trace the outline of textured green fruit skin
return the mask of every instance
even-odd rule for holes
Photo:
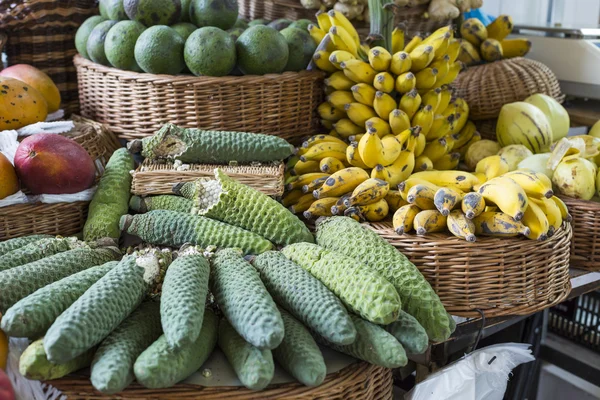
[[[281,34],[285,37],[289,50],[289,55],[285,70],[286,71],[298,71],[305,70],[309,64],[317,47],[306,29],[295,28],[291,26],[281,30]]]
[[[131,224],[126,228],[128,233],[138,236],[147,243],[177,247],[187,243],[207,247],[211,245],[219,247],[239,247],[247,254],[259,254],[265,251],[272,249],[273,245],[267,240],[256,234],[231,225],[200,216],[165,210],[157,210],[143,214],[123,217],[123,221],[131,217]]]
[[[268,251],[256,257],[253,264],[258,271],[265,286],[276,302],[309,327],[331,342],[339,344],[350,344],[355,340],[356,330],[345,308],[339,299],[317,279],[305,270],[285,257],[282,253],[274,251]]]
[[[162,74],[175,75],[180,73],[185,67],[183,52],[185,41],[174,29],[164,25],[155,25],[147,29],[139,36],[134,49],[135,60],[143,71],[152,74]]]
[[[162,335],[160,319],[160,307],[158,302],[149,301],[142,304],[113,331],[99,346],[92,363],[90,380],[95,388],[103,393],[112,394],[122,391],[134,380],[133,366],[139,355]]]
[[[119,220],[121,216],[127,213],[131,186],[132,178],[129,172],[134,168],[134,161],[132,155],[124,148],[115,151],[108,162],[104,173],[98,185],[97,191],[94,195],[89,208],[88,217],[83,232],[85,241],[91,241],[103,238],[111,238],[116,240],[120,237]]]
[[[135,44],[138,38],[145,29],[145,26],[136,21],[120,21],[109,30],[105,42],[105,51],[107,59],[113,67],[125,70],[134,71],[141,71],[141,69],[135,60],[134,53]]]
[[[62,364],[56,364],[49,361],[46,356],[43,345],[43,339],[39,339],[29,345],[20,357],[19,366],[19,372],[25,377],[32,380],[49,380],[58,379],[78,370],[90,365],[95,349],[91,349],[70,361]]]
[[[425,352],[428,346],[429,339],[426,331],[413,316],[401,310],[398,320],[392,323],[386,327],[386,330],[394,336],[403,346],[407,353],[412,354],[421,354]]]
[[[199,27],[212,26],[225,30],[230,29],[236,22],[238,15],[238,5],[236,0],[191,0],[189,8],[189,16],[192,22]]]
[[[245,30],[236,42],[236,46],[238,61],[238,67],[245,75],[261,75],[273,73],[281,73],[285,68],[288,61],[289,53],[289,49],[286,40],[280,32],[270,26],[258,25],[254,25]]]
[[[0,272],[0,313],[4,314],[8,308],[12,307],[15,303],[43,287],[61,279],[94,266],[103,264],[117,258],[116,252],[109,249],[100,249],[80,248],[56,254],[34,262],[16,267]]]
[[[177,31],[180,35],[186,41],[193,32],[198,29],[196,26],[188,22],[181,22],[171,26],[171,29],[172,28]]]
[[[256,270],[247,262],[243,259],[235,249],[226,249],[217,252],[211,261],[212,271],[212,292],[223,313],[235,329],[246,341],[259,348],[273,349],[281,343],[284,335],[284,327],[278,310],[273,300],[263,284]]]
[[[28,296],[20,300],[10,308],[2,318],[0,326],[9,336],[35,338],[42,336],[62,312],[63,312],[81,296],[97,281],[117,265],[119,261],[111,261],[102,265],[92,267],[57,281],[37,290]]]
[[[347,307],[367,320],[377,324],[389,324],[397,319],[401,305],[399,296],[392,284],[385,280],[382,276],[359,261],[346,256],[341,253],[337,253],[327,250],[320,246],[308,243],[297,243],[285,247],[282,251],[285,256],[305,269],[336,294]]]
[[[195,203],[199,214],[231,224],[246,229],[270,240],[276,244],[288,244],[302,242],[314,243],[314,238],[304,223],[296,216],[275,200],[264,194],[229,177],[222,170],[217,170],[216,176],[220,183],[219,193],[202,193],[196,190]],[[209,207],[202,207],[205,198],[216,199],[216,204]],[[193,185],[198,183],[191,182],[184,185]]]
[[[208,291],[210,268],[208,261],[200,254],[181,256],[172,263],[167,270],[162,287],[160,306],[162,326],[169,345],[173,347],[179,347],[196,341],[200,333]]]
[[[14,267],[36,261],[41,259],[70,249],[71,248],[68,240],[57,238],[45,238],[21,247],[1,256],[0,257],[0,271],[6,270]]]
[[[194,75],[201,76],[224,76],[229,74],[235,66],[236,60],[236,55],[235,42],[229,33],[218,28],[207,26],[196,30],[189,37],[186,41],[184,49],[184,58],[187,66]]]
[[[214,313],[208,308],[204,314],[201,332],[197,340],[190,345],[177,349],[170,348],[163,334],[138,357],[134,365],[134,371],[137,381],[148,388],[168,388],[185,379],[199,369],[213,351],[217,340],[218,320]]]
[[[31,243],[36,242],[42,239],[49,238],[53,237],[50,235],[32,235],[28,236],[15,238],[0,242],[0,257],[7,253],[25,246]]]
[[[104,45],[107,33],[117,22],[108,20],[101,22],[95,26],[89,35],[86,45],[86,48],[88,55],[93,62],[107,66],[110,65],[105,53]]]
[[[372,364],[388,368],[398,368],[406,365],[408,360],[404,349],[397,339],[381,327],[364,320],[357,316],[351,315],[353,321],[357,330],[357,336],[355,342],[349,345],[336,345],[328,342],[321,337],[313,333],[316,340],[321,343],[339,352],[344,353]]]
[[[165,124],[160,130],[153,135],[142,139],[142,155],[147,158],[154,159],[160,159],[181,160],[182,162],[228,164],[231,160],[241,163],[254,162],[266,162],[283,160],[292,154],[292,147],[286,140],[272,135],[249,133],[244,132],[212,131],[178,127],[172,124]]]
[[[187,213],[191,212],[193,205],[191,201],[179,196],[169,195],[159,195],[150,197],[142,198],[138,196],[132,196],[129,205],[130,208],[136,212],[143,213],[155,210],[167,210]]]
[[[300,382],[307,386],[317,386],[322,383],[327,373],[326,365],[320,349],[308,330],[297,320],[292,315],[281,308],[279,308],[285,327],[285,336],[280,346],[273,350],[273,355],[275,359],[283,368]]]
[[[139,22],[148,27],[156,25],[170,25],[179,22],[182,13],[180,0],[123,0],[123,6],[126,14],[131,20]]]
[[[75,45],[78,52],[81,56],[87,59],[91,59],[90,58],[87,52],[87,44],[88,38],[95,26],[102,22],[106,20],[103,16],[96,15],[88,18],[84,22],[77,31],[75,38]]]
[[[274,367],[273,356],[271,350],[265,349],[261,350],[247,342],[239,335],[226,319],[220,321],[219,327],[218,344],[224,353],[239,379],[246,388],[253,390],[260,390],[265,388],[272,380],[274,373]]]
[[[451,335],[452,331],[449,317],[436,293],[417,268],[400,252],[372,231],[365,229],[357,222],[350,218],[344,217],[332,217],[324,220],[318,224],[316,233],[317,243],[330,250],[339,252],[362,262],[377,271],[393,284],[400,295],[403,305],[403,309],[416,318],[425,329],[431,341],[444,341]]]
[[[65,362],[70,360],[98,344],[124,320],[141,302],[147,290],[147,285],[143,278],[144,269],[137,265],[135,256],[125,256],[120,263],[95,283],[77,300],[64,312],[59,316],[46,333],[44,340],[44,346],[49,359],[54,362]]]
[[[108,18],[108,19],[113,20],[119,20],[117,21],[127,20],[128,18],[125,12],[123,4],[123,0],[101,0],[104,4]]]

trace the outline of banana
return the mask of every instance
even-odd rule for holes
[[[394,90],[395,86],[395,81],[393,76],[388,72],[379,72],[375,77],[373,82],[373,86],[376,90],[381,91],[386,93],[390,93]]]
[[[282,198],[281,202],[283,206],[288,207],[297,202],[304,194],[301,190],[296,189],[286,193],[284,195]]]
[[[329,174],[327,174],[328,176],[326,177],[318,178],[302,186],[301,191],[304,193],[311,193],[322,186],[328,178]]]
[[[500,15],[492,22],[486,26],[487,33],[489,38],[495,39],[501,41],[505,39],[512,31],[513,27],[513,21],[511,16],[507,15]]]
[[[383,180],[370,178],[365,181],[355,188],[350,197],[345,200],[344,205],[348,207],[359,205],[368,205],[377,202],[386,196],[389,190],[389,183]]]
[[[449,57],[449,63],[451,64],[455,62],[456,61],[460,51],[460,41],[457,39],[451,39],[449,42],[448,47],[446,51],[446,53]]]
[[[373,103],[373,107],[375,111],[379,117],[385,120],[389,120],[389,115],[393,110],[397,108],[397,104],[393,97],[385,92],[377,91],[375,95],[375,98]]]
[[[346,160],[351,166],[360,168],[365,170],[370,168],[362,161],[362,159],[359,154],[358,149],[358,142],[353,142],[347,147],[346,154]]]
[[[406,151],[402,151],[398,157],[393,164],[384,167],[385,171],[388,175],[386,180],[390,185],[391,187],[395,187],[399,184],[407,179],[411,174],[414,169],[415,158],[414,153]]]
[[[442,187],[451,187],[459,190],[463,192],[470,192],[474,186],[479,184],[478,178],[468,172],[460,171],[423,171],[412,174],[411,179],[414,178],[428,181],[435,185]]]
[[[349,52],[355,57],[358,58],[358,45],[354,41],[349,34],[343,27],[337,26],[332,26],[329,31],[329,34],[336,49]]]
[[[399,156],[402,150],[402,145],[397,138],[393,135],[388,135],[381,138],[382,150],[379,157],[379,164],[386,166],[391,165]]]
[[[415,34],[410,41],[406,44],[404,49],[403,51],[407,53],[411,53],[414,49],[422,43],[423,39],[419,34]]]
[[[462,211],[468,219],[472,219],[478,216],[484,212],[486,205],[485,201],[482,195],[477,192],[468,192],[462,197],[461,206]]]
[[[367,205],[363,205],[357,206],[359,213],[362,217],[364,219],[371,222],[377,222],[383,220],[388,215],[389,211],[389,206],[383,198],[375,202]]]
[[[460,206],[464,193],[450,187],[441,187],[437,192],[436,190],[433,200],[435,206],[443,215],[447,216],[451,211]]]
[[[337,109],[327,102],[324,102],[319,105],[317,110],[320,118],[329,121],[337,121],[345,117],[344,113]]]
[[[319,161],[326,157],[334,157],[340,159],[345,159],[346,149],[347,145],[333,142],[326,142],[324,143],[320,143],[310,147],[305,153],[300,156],[301,161]]]
[[[344,211],[348,208],[344,205],[345,200],[349,198],[352,194],[351,192],[347,193],[342,196],[338,198],[337,202],[331,207],[331,211],[332,215],[343,215]]]
[[[377,91],[371,85],[364,83],[355,84],[351,89],[354,100],[360,103],[368,106],[372,106],[375,98],[375,94]]]
[[[444,57],[431,63],[429,67],[434,68],[438,70],[438,73],[436,79],[439,80],[443,79],[447,74],[449,70],[450,66],[449,57],[450,56],[446,55]]]
[[[298,161],[292,169],[290,170],[292,175],[296,175],[297,176],[313,172],[319,172],[319,163],[316,161],[308,161],[304,162],[302,161]]]
[[[394,230],[397,234],[401,235],[410,232],[413,228],[414,220],[416,216],[421,210],[416,206],[412,204],[408,204],[401,207],[396,210],[393,216],[393,224]]]
[[[530,234],[525,236],[530,239],[542,241],[548,239],[549,223],[548,219],[540,206],[533,201],[529,201],[521,221],[524,225],[530,229]]]
[[[450,25],[446,25],[444,26],[439,28],[424,39],[422,43],[425,44],[431,44],[438,39],[447,36],[445,35],[450,35],[450,39],[451,38],[453,37],[453,33],[452,26]]]
[[[400,75],[396,78],[395,84],[395,88],[398,93],[404,94],[409,92],[415,89],[417,83],[415,75],[411,72],[407,72]]]
[[[335,91],[328,96],[327,96],[326,100],[335,108],[341,111],[345,111],[345,104],[351,103],[355,101],[353,95],[352,91]]]
[[[363,220],[363,218],[359,211],[358,207],[352,207],[345,210],[344,209],[343,216],[351,218],[359,222]]]
[[[440,232],[446,229],[447,225],[447,217],[444,216],[435,209],[421,210],[415,217],[413,222],[416,233],[421,236],[430,233]]]
[[[441,87],[442,85],[446,85],[452,83],[463,69],[464,65],[461,61],[456,61],[451,63],[449,67],[448,71],[444,78],[436,79],[436,87]]]
[[[363,134],[353,135],[348,138],[349,141],[352,142],[359,142],[365,134],[364,132]]]
[[[433,108],[431,105],[426,105],[415,113],[415,114],[412,118],[411,122],[413,126],[417,126],[417,125],[421,127],[421,134],[426,136],[429,132],[432,126],[434,117]]]
[[[404,30],[399,27],[395,27],[393,31],[392,32],[392,53],[394,54],[403,50],[404,49],[405,41],[405,37]]]
[[[415,126],[407,129],[402,132],[398,135],[395,136],[400,142],[405,150],[413,146],[408,146],[412,144],[416,145],[417,137],[421,134],[421,126]]]
[[[413,186],[420,185],[424,185],[428,186],[435,192],[440,189],[438,186],[432,183],[427,180],[416,178],[411,177],[401,182],[397,185],[399,193],[404,200],[408,202],[407,197],[410,190]]]
[[[475,133],[476,127],[473,122],[469,120],[462,129],[458,132],[456,140],[454,146],[457,149],[463,146],[469,142]]]
[[[468,242],[476,242],[475,230],[475,226],[472,220],[466,218],[465,214],[460,210],[454,210],[448,214],[447,219],[447,227],[450,232],[457,237],[465,239]]]
[[[526,55],[530,51],[532,44],[530,40],[522,38],[516,39],[509,39],[501,40],[500,42],[503,52],[503,57],[506,58],[521,57]]]
[[[364,127],[359,126],[355,124],[348,118],[344,118],[334,122],[333,126],[337,133],[344,138],[349,138],[350,136],[360,134],[365,132]]]
[[[440,86],[441,90],[440,100],[437,107],[434,112],[438,114],[442,114],[448,106],[449,105],[452,98],[452,91],[451,89],[448,85]],[[444,79],[440,77],[439,79]]]
[[[320,125],[327,129],[333,129],[333,122],[335,121],[323,119],[320,119]]]
[[[432,170],[433,168],[433,162],[427,157],[423,155],[417,156],[417,157],[415,161],[415,170],[418,171],[423,171]]]
[[[425,135],[422,133],[420,133],[417,138],[416,143],[416,145],[414,149],[415,156],[418,157],[422,155],[427,144]]]
[[[336,130],[332,127],[328,133],[327,135],[333,138],[342,139],[342,138]]]
[[[527,195],[527,196],[539,199],[544,198],[549,198],[553,197],[552,182],[545,174],[526,170],[518,170],[505,173],[504,176],[509,177],[522,187]]]
[[[330,53],[325,50],[317,50],[313,56],[313,60],[316,66],[322,71],[331,73],[337,71],[337,68],[329,61]]]
[[[383,148],[381,140],[374,130],[369,130],[361,139],[358,143],[358,152],[363,162],[370,168],[374,168],[378,163],[379,165],[379,160],[383,151]]]
[[[481,21],[475,18],[470,18],[463,22],[460,28],[461,37],[465,39],[475,46],[480,46],[488,37],[488,33],[486,28]]]
[[[408,203],[417,205],[421,210],[429,210],[436,209],[434,202],[434,197],[436,192],[430,186],[418,184],[414,186],[408,191],[407,195],[407,199]]]
[[[452,170],[456,169],[460,161],[460,152],[453,152],[444,155],[439,159],[433,162],[434,169],[439,170]]]
[[[393,211],[394,212],[403,206],[409,204],[403,199],[398,190],[389,190],[385,197],[384,197],[389,206],[392,212]]]
[[[498,207],[494,206],[486,206],[484,210],[484,212],[498,212]]]
[[[325,177],[325,178],[329,176],[329,174],[318,172],[311,172],[313,173],[308,173],[301,175],[299,175],[297,179],[290,183],[286,184],[286,190],[289,191],[296,189],[301,189],[305,185],[311,182],[316,179]]]
[[[424,44],[426,45],[420,45],[410,52],[409,51],[409,55],[411,60],[411,71],[416,72],[420,71],[428,66],[432,62],[435,55],[434,48],[433,46]]]
[[[421,97],[416,89],[414,89],[409,92],[403,95],[400,100],[398,107],[400,109],[406,113],[411,120],[415,114],[420,106],[422,101]]]
[[[485,174],[481,173],[478,173],[476,172],[472,174],[474,175],[478,178],[480,185],[486,182],[487,182],[487,178]],[[479,188],[477,186],[473,188],[476,190]]]
[[[561,213],[561,218],[562,216],[563,221],[571,222],[573,217],[569,214],[568,209],[565,203],[559,197],[555,196],[554,196],[549,199],[553,200],[558,207]]]
[[[515,221],[513,218],[506,214],[501,212],[484,212],[472,219],[475,226],[475,234],[480,235],[496,237],[513,237],[522,234],[526,236],[530,234],[530,229],[525,226],[520,222]]]
[[[484,158],[479,161],[476,166],[475,172],[485,174],[487,180],[506,174],[509,170],[509,165],[504,159],[497,155],[493,155]]]
[[[349,167],[332,174],[321,187],[313,192],[314,197],[317,199],[327,197],[338,197],[352,191],[361,183],[368,179],[369,175],[364,169],[355,167]]]
[[[438,71],[436,68],[424,68],[415,74],[416,80],[416,89],[423,91],[427,91],[435,85],[437,79]]]
[[[316,13],[316,17],[319,28],[325,32],[328,32],[332,25],[331,21],[328,15],[325,11],[321,10]]]
[[[439,139],[447,136],[452,130],[454,125],[453,124],[454,116],[446,117],[441,114],[434,114],[432,124],[430,129],[426,137],[427,141],[431,141]]]
[[[368,53],[368,57],[371,67],[377,71],[382,72],[387,71],[391,63],[392,55],[384,48],[380,46],[377,46],[370,49]]]
[[[308,27],[308,31],[315,44],[319,45],[318,44],[322,41],[326,34],[326,31],[323,30],[319,27],[309,23]]]
[[[285,167],[286,172],[292,170],[296,164],[300,161],[300,159],[298,155],[294,155],[290,157],[289,157],[286,162]]]
[[[324,217],[333,215],[331,211],[332,206],[334,206],[339,199],[338,197],[329,197],[320,199],[314,201],[307,210],[303,212],[303,216],[307,219],[310,220],[317,217]]]
[[[465,40],[460,40],[460,50],[459,55],[457,59],[465,64],[465,65],[470,66],[475,65],[481,62],[481,57],[480,57],[478,49],[474,46],[469,41]]]
[[[365,126],[366,121],[373,117],[377,116],[376,112],[370,107],[360,103],[354,102],[345,105],[345,110],[348,117],[352,122],[358,126]]]
[[[423,153],[427,157],[434,163],[449,152],[449,148],[447,140],[445,138],[441,138],[433,141],[428,142]]]
[[[561,210],[554,201],[548,198],[544,198],[538,199],[530,197],[529,201],[534,203],[542,210],[545,215],[547,219],[549,224],[548,237],[553,236],[557,229],[561,227],[563,221],[562,216]]]
[[[342,68],[345,75],[350,79],[356,83],[363,83],[372,84],[375,76],[377,72],[367,63],[361,60],[355,59],[357,60],[349,60],[341,63],[340,65]],[[333,69],[336,67],[332,65]]]
[[[446,55],[446,51],[448,48],[449,43],[452,36],[451,32],[447,32],[441,35],[434,37],[429,40],[426,39],[424,42],[432,46],[434,50],[434,60],[439,59]]]
[[[409,55],[406,51],[399,51],[401,52],[394,53],[390,65],[390,71],[395,75],[400,75],[407,72],[411,70],[412,65],[412,61]]]
[[[491,62],[503,59],[503,52],[502,47],[500,42],[494,39],[487,39],[481,44],[480,49],[482,57],[485,61]]]
[[[461,154],[461,159],[463,159],[469,147],[474,143],[480,140],[481,140],[481,135],[480,133],[476,131],[468,142],[464,145],[459,148],[455,149]]]
[[[384,166],[380,164],[378,164],[371,170],[371,174],[370,175],[372,179],[378,179],[383,180],[389,183],[391,180],[391,176],[390,174]]]
[[[342,62],[356,59],[356,57],[351,53],[347,51],[341,50],[334,50],[330,55],[329,60],[337,69],[342,70],[341,65],[340,65]]]
[[[387,121],[377,117],[373,117],[366,121],[365,126],[368,129],[372,129],[376,131],[377,135],[381,138],[388,135],[392,133],[390,126]]]
[[[487,204],[494,203],[503,212],[511,216],[518,222],[522,219],[528,204],[528,199],[524,190],[513,180],[507,177],[500,176],[492,179],[481,185],[478,191],[484,198]]]
[[[337,158],[331,157],[326,157],[321,160],[319,164],[319,168],[321,172],[331,174],[336,172],[345,168],[344,163]]]
[[[360,39],[358,33],[352,24],[344,14],[335,10],[331,10],[326,14],[328,14],[330,22],[332,26],[341,27],[349,34],[354,42],[358,46],[360,43]]]
[[[425,106],[431,106],[432,110],[432,113],[435,113],[435,109],[436,110],[441,99],[441,95],[442,89],[440,88],[436,88],[428,91],[423,95],[421,96],[422,98],[422,105]]]
[[[344,145],[348,145],[344,141],[336,137],[330,135],[320,134],[319,135],[315,135],[311,137],[302,143],[302,147],[307,148],[320,143],[331,142],[333,142],[338,143]]]
[[[325,85],[335,90],[350,90],[355,83],[351,80],[341,71],[336,71],[324,80]]]
[[[389,118],[389,125],[393,134],[398,136],[402,132],[411,127],[411,122],[409,116],[403,111],[399,109],[395,109],[390,113]]]
[[[290,206],[287,208],[294,214],[296,214],[304,212],[304,211],[308,210],[311,205],[315,200],[312,194],[308,193],[309,194],[305,194],[301,197],[294,203]]]

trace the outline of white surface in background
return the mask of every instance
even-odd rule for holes
[[[512,16],[515,24],[547,25],[547,19],[549,0],[485,0],[482,9],[485,13],[495,16],[502,14],[507,14]],[[554,0],[554,10],[552,23],[560,23],[566,27],[590,27],[599,25],[600,4],[600,0]]]

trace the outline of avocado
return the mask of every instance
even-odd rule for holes
[[[88,38],[94,28],[100,23],[107,20],[102,16],[97,15],[87,18],[79,28],[76,33],[75,40],[75,46],[79,54],[86,59],[90,59],[87,50],[87,44]]]
[[[248,26],[263,25],[267,25],[271,22],[269,20],[263,19],[255,19],[257,20],[253,20],[248,23]]]
[[[238,18],[232,28],[240,28],[244,29],[244,30],[248,28],[248,22],[241,18]]]
[[[181,36],[172,28],[160,25],[148,28],[141,34],[136,43],[134,52],[136,61],[144,72],[156,74],[167,74],[174,75],[180,73],[185,67],[183,52],[185,42]]]
[[[104,3],[107,0],[100,0],[99,3],[99,8],[100,16],[101,16],[106,19],[109,19],[106,7]]]
[[[227,31],[235,41],[239,38],[239,37],[244,31],[244,29],[242,28],[232,28]]]
[[[285,68],[285,71],[298,71],[305,70],[309,63],[317,47],[307,30],[302,30],[298,28],[289,27],[284,29],[280,32],[285,38],[287,42],[289,50],[289,54],[288,61]]]
[[[106,37],[105,44],[105,51],[107,59],[113,67],[125,70],[134,71],[141,71],[141,69],[135,60],[134,52],[136,41],[146,28],[141,22],[127,20],[119,22],[110,29]]]
[[[188,22],[181,22],[170,26],[181,35],[184,40],[185,42],[191,34],[196,30],[198,29],[196,26]]]
[[[236,23],[238,15],[238,5],[237,0],[191,0],[189,12],[191,22],[200,27],[210,26],[219,28],[223,30],[230,29]]]
[[[266,26],[268,26],[273,28],[279,31],[288,27],[293,21],[283,18],[282,19],[278,19],[271,22]]]
[[[108,15],[108,19],[113,20],[121,21],[123,20],[127,20],[128,18],[125,12],[123,4],[123,0],[103,0],[107,15]]]
[[[91,32],[88,38],[86,47],[88,55],[93,62],[108,66],[111,65],[106,57],[104,45],[106,37],[108,32],[118,21],[107,20],[97,24]]]
[[[236,41],[236,48],[239,68],[245,75],[262,75],[272,73],[279,73],[283,71],[287,64],[289,53],[288,46],[285,37],[279,32],[273,28],[262,25],[255,25],[246,30]]]
[[[189,12],[191,0],[181,0],[181,22],[191,22],[190,18],[190,14]]]
[[[215,27],[203,27],[193,32],[186,42],[184,52],[184,58],[187,66],[194,75],[221,76],[228,75],[230,71],[234,68],[236,61],[236,50],[235,41],[229,33]]]
[[[288,26],[290,27],[302,29],[302,30],[307,31],[309,25],[314,23],[313,21],[306,19],[302,19],[295,21],[291,24]]]
[[[180,0],[123,0],[124,9],[129,19],[140,22],[146,26],[149,27],[157,25],[171,25],[180,21],[182,5]]]

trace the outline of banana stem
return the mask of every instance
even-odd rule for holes
[[[393,8],[397,6],[392,2],[395,0],[368,0],[371,30],[367,41],[371,46],[378,45],[383,47],[391,51],[392,47],[392,34],[394,27],[394,15]]]

